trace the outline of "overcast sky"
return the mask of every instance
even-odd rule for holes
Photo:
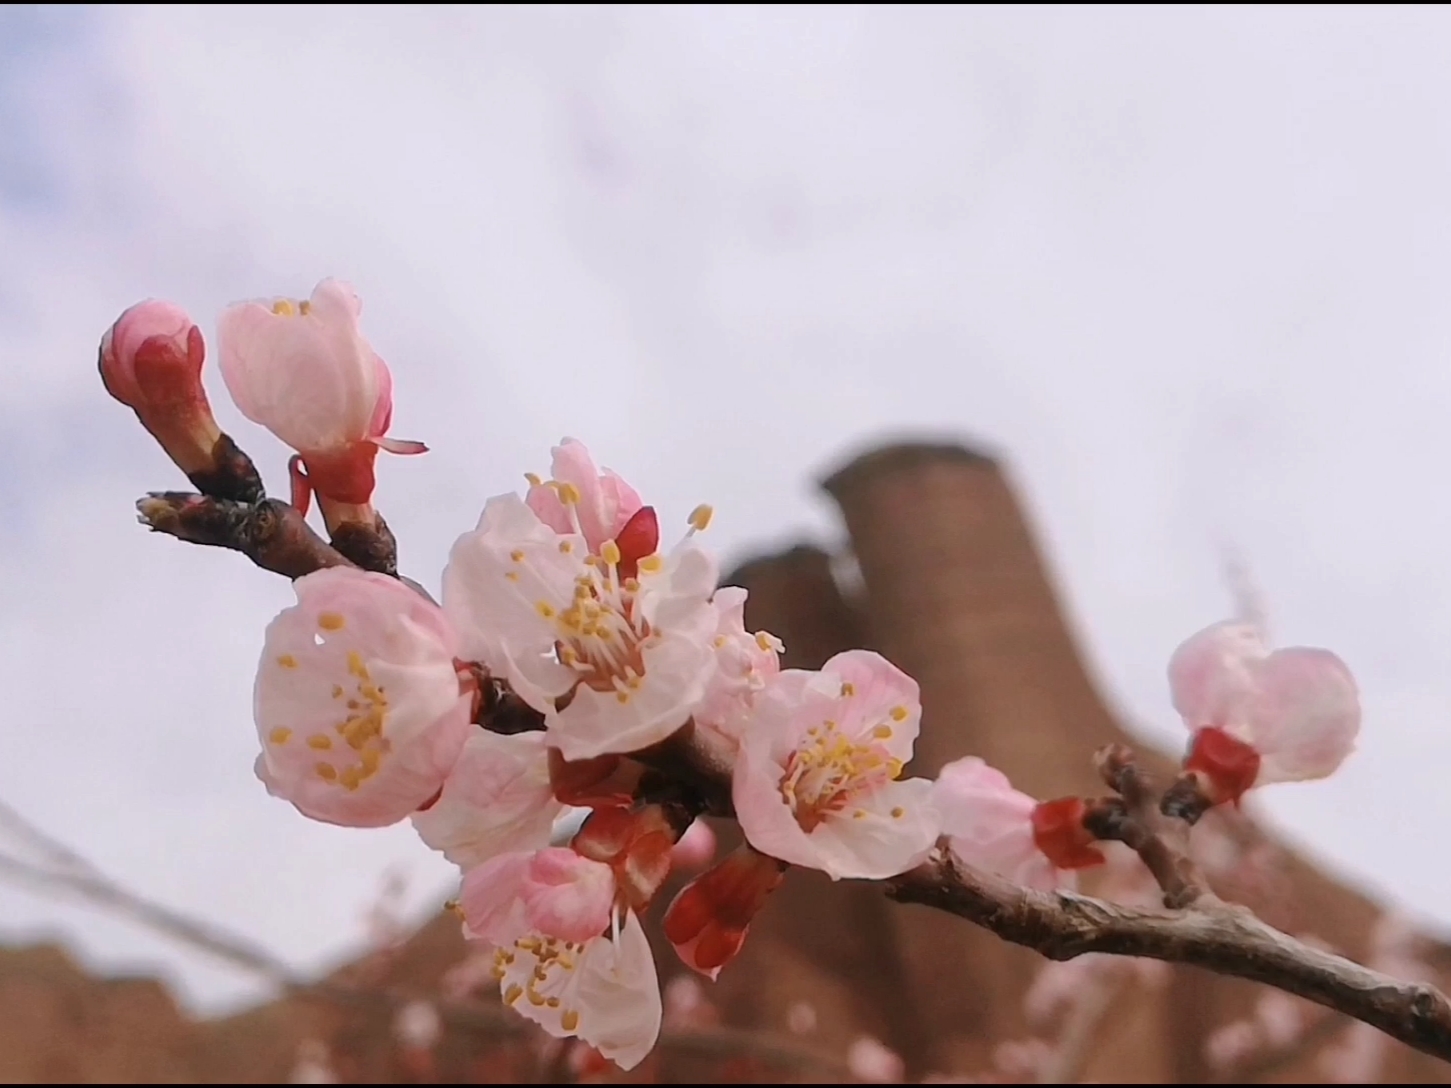
[[[149,295],[181,302],[210,335],[217,311],[239,297],[306,293],[324,275],[351,279],[364,299],[364,328],[396,374],[395,435],[429,442],[427,457],[381,461],[380,504],[400,536],[407,571],[434,588],[448,548],[490,495],[514,488],[563,434],[579,436],[678,524],[699,500],[716,504],[713,538],[729,560],[806,537],[833,543],[841,529],[813,480],[864,445],[901,433],[984,442],[1004,453],[1033,517],[1096,675],[1123,713],[1167,745],[1183,743],[1162,676],[1176,642],[1230,610],[1221,556],[1231,546],[1251,564],[1279,640],[1334,648],[1361,680],[1367,714],[1360,752],[1332,782],[1273,789],[1260,811],[1333,868],[1423,913],[1451,923],[1451,876],[1442,859],[1451,796],[1451,15],[1442,9],[505,9],[273,8],[39,9],[7,5],[0,22],[0,795],[148,894],[223,922],[305,967],[330,962],[361,936],[360,916],[390,864],[407,873],[420,911],[449,889],[449,871],[406,830],[350,832],[307,822],[256,783],[249,689],[265,622],[292,599],[288,585],[233,556],[147,535],[132,519],[136,495],[185,482],[96,379],[96,341],[124,306]],[[0,887],[0,940],[57,933],[106,970],[164,971],[209,1008],[246,995],[245,981],[120,922]],[[213,368],[207,375],[219,415],[282,492],[285,451],[235,413]]]

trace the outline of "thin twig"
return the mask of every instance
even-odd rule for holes
[[[927,905],[981,925],[1006,940],[1028,947],[1054,960],[1064,960],[1093,951],[1191,964],[1225,975],[1264,983],[1366,1022],[1410,1046],[1444,1060],[1451,1060],[1451,1002],[1435,986],[1401,981],[1303,943],[1263,923],[1245,908],[1220,903],[1182,911],[1156,911],[1133,908],[1067,892],[1045,893],[1019,887],[986,873],[957,867],[944,855],[886,883],[888,894],[899,901]]]

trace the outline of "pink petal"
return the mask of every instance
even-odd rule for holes
[[[1324,778],[1335,771],[1354,749],[1362,714],[1357,687],[1349,670],[1338,656],[1324,649],[1288,648],[1273,652],[1260,669],[1258,695],[1252,707],[1250,723],[1254,744],[1263,758],[1257,784]]]
[[[549,844],[554,821],[565,809],[553,796],[544,734],[529,733],[507,736],[476,729],[471,732],[435,804],[411,818],[423,842],[466,870],[502,853],[543,849]]]
[[[1223,726],[1240,720],[1254,689],[1254,668],[1269,654],[1258,631],[1253,625],[1234,622],[1222,622],[1210,626],[1192,636],[1177,648],[1171,658],[1168,669],[1172,702],[1191,730],[1205,726]]]
[[[1058,886],[1065,879],[1034,844],[1032,816],[1037,804],[1034,798],[1013,788],[1004,774],[975,757],[967,757],[945,765],[935,785],[933,799],[954,857],[964,864],[1027,886],[1047,890]]]
[[[267,428],[300,453],[326,452],[365,440],[378,402],[379,362],[357,327],[358,302],[350,288],[336,280],[324,280],[313,292],[307,313],[275,314],[269,303],[247,302],[230,305],[218,320],[218,345],[224,382],[244,415]],[[300,304],[288,303],[297,312]]]
[[[531,932],[526,904],[522,895],[533,856],[532,852],[512,852],[494,857],[465,873],[458,903],[464,915],[464,929],[467,936],[505,948]]]
[[[609,865],[582,857],[568,848],[549,848],[537,852],[531,860],[523,894],[531,929],[566,941],[583,942],[598,936],[608,925],[616,891],[615,877]]]

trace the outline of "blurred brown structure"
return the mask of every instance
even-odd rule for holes
[[[727,580],[751,590],[748,623],[783,638],[789,666],[814,667],[839,650],[863,645],[883,652],[920,681],[926,713],[914,770],[929,775],[960,754],[979,754],[1039,796],[1097,792],[1088,757],[1104,742],[1130,739],[1095,691],[1068,633],[1048,572],[1007,475],[992,458],[954,446],[910,444],[879,449],[851,462],[824,482],[843,514],[861,579],[844,578],[828,553],[807,545],[745,563]],[[995,1047],[1045,1030],[1027,1023],[1023,995],[1043,961],[953,917],[889,903],[875,887],[794,871],[756,924],[743,954],[708,992],[726,1028],[695,1034],[676,1032],[629,1081],[843,1080],[847,1048],[864,1034],[880,1040],[904,1057],[909,1080],[934,1072],[991,1079]],[[355,1082],[564,1080],[571,1074],[561,1057],[539,1056],[537,1037],[489,1003],[446,1010],[440,1040],[430,1054],[411,1051],[394,1036],[395,999],[294,996],[223,1021],[190,1023],[156,983],[89,979],[58,950],[35,948],[0,953],[0,1078],[8,1082],[275,1082],[293,1077],[304,1043],[325,1041],[337,1079]],[[1205,1042],[1213,1030],[1253,1012],[1263,988],[1178,967],[1160,989],[1129,985],[1091,1022],[1076,1075],[1095,1082],[1200,1083],[1226,1079],[1287,1083],[1361,1078],[1352,1067],[1327,1066],[1324,1050],[1344,1040],[1346,1022],[1320,1017],[1301,1041],[1223,1070],[1207,1064]],[[1217,891],[1250,903],[1275,925],[1315,937],[1364,962],[1380,908],[1244,827]],[[343,969],[332,981],[401,996],[437,993],[440,980],[466,953],[454,919],[443,915],[391,954]],[[1388,1083],[1449,1081],[1451,1068],[1388,1041],[1372,1060],[1373,1078]],[[673,955],[661,948],[662,980],[678,972]],[[1438,967],[1445,950],[1429,943],[1422,959]],[[1247,879],[1256,864],[1268,879]]]

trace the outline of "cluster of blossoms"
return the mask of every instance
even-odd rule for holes
[[[663,549],[657,511],[615,473],[598,468],[583,444],[567,438],[554,449],[549,479],[528,475],[526,490],[489,499],[475,528],[458,538],[442,576],[441,604],[392,574],[335,564],[295,579],[297,602],[268,625],[255,687],[259,779],[313,820],[372,828],[410,820],[423,841],[461,869],[458,909],[466,936],[489,944],[503,1001],[556,1036],[578,1036],[626,1069],[643,1060],[658,1036],[663,1006],[642,918],[669,875],[678,844],[702,814],[735,816],[746,843],[682,887],[663,915],[663,931],[685,964],[712,979],[738,953],[752,920],[790,865],[819,869],[835,879],[888,879],[916,867],[944,842],[957,862],[1035,889],[1061,888],[1105,856],[1083,823],[1084,799],[1035,800],[976,757],[952,762],[933,780],[904,776],[922,720],[917,683],[877,653],[849,650],[814,670],[780,668],[781,642],[744,626],[745,590],[718,586],[718,563],[701,542],[711,509],[690,512],[682,538]],[[225,384],[242,412],[293,448],[293,505],[305,513],[314,494],[329,530],[371,523],[376,451],[422,453],[422,445],[388,438],[393,381],[359,330],[359,300],[344,284],[325,280],[306,301],[241,302],[221,315],[217,345]],[[1194,635],[1175,653],[1169,669],[1173,702],[1193,734],[1184,773],[1206,804],[1235,802],[1254,785],[1328,775],[1350,752],[1360,720],[1356,688],[1341,661],[1324,650],[1268,650],[1253,627],[1227,622]],[[100,366],[108,391],[129,406],[193,479],[206,475],[220,439],[199,380],[205,352],[201,331],[174,305],[147,301],[127,311],[102,341]],[[726,804],[713,807],[668,773],[670,755],[686,748],[729,778]],[[527,708],[526,728],[502,730],[494,711],[504,699]]]

